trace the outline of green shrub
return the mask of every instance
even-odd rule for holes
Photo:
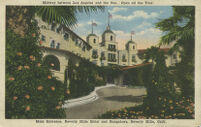
[[[64,84],[54,78],[50,72],[48,67],[44,65],[41,59],[42,58],[42,54],[38,46],[38,40],[39,34],[37,25],[34,20],[29,26],[28,32],[27,32],[25,37],[23,38],[8,29],[6,31],[6,82],[5,86],[6,90],[5,103],[5,114],[8,119],[14,118],[19,119],[25,119],[29,118],[33,119],[46,118],[65,118],[65,113],[61,106],[64,102],[64,98],[66,87]]]
[[[148,65],[143,66],[127,70],[125,73],[124,79],[124,83],[129,86],[146,86],[146,84],[149,84],[151,80],[150,79],[151,74],[150,76],[151,72],[152,74],[152,64],[148,64]]]
[[[100,67],[99,67],[92,63],[87,60],[83,59],[80,62],[78,67],[76,67],[73,63],[69,62],[70,81],[69,90],[70,88],[70,93],[69,98],[76,98],[90,94],[90,92],[92,92],[96,86],[101,86],[106,84],[103,73],[101,71]]]

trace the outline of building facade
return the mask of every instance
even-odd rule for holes
[[[102,35],[102,42],[98,41],[100,40],[98,36],[96,34],[92,33],[87,36],[87,43],[89,43],[92,47],[92,49],[90,53],[90,61],[98,65],[99,66],[118,65],[123,66],[130,66],[135,65],[141,63],[141,61],[138,57],[137,55],[138,51],[137,49],[137,45],[132,39],[127,42],[124,50],[118,50],[117,47],[118,43],[116,39],[116,35],[111,29],[109,25],[108,25]]]
[[[126,44],[124,50],[118,50],[117,46],[119,41],[115,39],[117,35],[111,30],[109,23],[101,37],[101,39],[95,34],[93,32],[86,37],[86,41],[64,25],[48,24],[44,22],[40,18],[36,17],[36,19],[40,28],[41,37],[40,38],[40,47],[43,53],[43,58],[52,69],[53,73],[59,80],[64,81],[64,79],[67,79],[67,75],[68,65],[69,61],[73,62],[74,64],[78,66],[81,59],[87,59],[99,66],[119,65],[120,66],[131,66],[141,64],[142,60],[139,58],[140,54],[143,54],[145,50],[141,50],[137,49],[137,43],[131,38]],[[169,56],[166,60],[167,65],[171,65],[178,62],[178,54],[174,54],[173,56]]]

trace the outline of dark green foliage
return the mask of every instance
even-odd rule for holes
[[[5,113],[7,118],[24,118],[22,119],[31,118],[65,118],[65,113],[61,106],[64,102],[64,98],[67,99],[66,94],[70,94],[66,90],[67,84],[66,82],[62,83],[54,78],[49,70],[48,66],[45,65],[47,61],[45,63],[41,60],[42,56],[41,51],[38,47],[39,35],[37,23],[34,19],[35,14],[42,18],[42,20],[47,22],[51,24],[59,23],[66,26],[70,27],[75,26],[77,22],[76,15],[77,12],[84,12],[88,14],[90,12],[95,12],[99,10],[103,10],[105,8],[103,7],[53,7],[49,6],[49,7],[40,6],[36,7],[32,6],[8,6],[6,9],[6,75],[6,93],[5,98],[6,102],[5,105],[6,109]],[[54,68],[51,65],[51,69],[59,70],[56,62]],[[84,91],[89,91],[93,89],[91,86],[87,87],[84,86],[87,90]],[[82,84],[79,81],[78,84]]]
[[[152,71],[152,64],[148,64],[150,65],[141,66],[143,67],[138,67],[131,69],[128,70],[123,73],[125,73],[124,78],[124,84],[130,86],[146,86],[146,84],[149,84],[149,78]],[[149,77],[148,75],[149,73]]]
[[[44,60],[44,64],[46,65],[51,69],[55,70],[60,71],[60,63],[57,57],[53,55],[49,55],[45,57]]]
[[[37,45],[38,41],[38,36],[39,36],[37,24],[34,20],[33,22],[29,24],[29,29],[24,38],[22,38],[18,35],[14,34],[11,30],[7,29],[6,36],[6,95],[5,100],[6,100],[5,104],[6,110],[5,112],[6,118],[17,118],[24,119],[31,118],[31,119],[35,118],[39,119],[40,118],[65,118],[65,113],[61,107],[62,103],[64,102],[64,98],[66,87],[64,84],[54,78],[49,70],[49,68],[42,63],[41,59],[42,55],[40,50]]]
[[[91,92],[93,91],[96,86],[106,85],[106,81],[105,80],[102,72],[101,71],[100,67],[99,67],[92,63],[87,60],[83,59],[82,59],[79,64],[79,66],[75,66],[72,62],[69,62],[70,84],[69,89],[70,89],[70,93],[69,97],[71,98],[75,98],[87,95]]]
[[[161,39],[160,45],[164,45],[169,44],[175,41],[176,42],[171,49],[171,53],[176,51],[180,53],[180,56],[181,60],[172,70],[174,78],[173,79],[176,83],[181,89],[181,94],[187,98],[188,97],[194,97],[194,55],[195,41],[194,37],[195,35],[194,31],[195,27],[195,7],[191,6],[185,6],[181,7],[173,6],[173,16],[167,19],[165,19],[157,23],[156,26],[158,28],[166,33]]]
[[[120,69],[120,66],[114,65],[111,65],[107,66],[101,67],[101,74],[102,72],[105,78],[108,83],[114,83],[114,79],[119,76],[122,72]]]
[[[156,58],[159,48],[152,46],[152,47],[147,49],[145,52],[144,57],[143,55],[144,59],[144,63],[148,62],[150,59],[152,63],[154,60],[155,62]]]

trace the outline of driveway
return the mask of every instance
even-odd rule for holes
[[[125,107],[129,107],[138,105],[142,104],[142,95],[145,95],[146,91],[144,88],[127,88],[119,87],[115,86],[115,87],[104,88],[97,91],[97,93],[99,97],[99,99],[93,102],[86,104],[80,105],[73,107],[67,108],[66,111],[67,119],[94,119],[98,117],[100,115],[108,111],[118,110]]]

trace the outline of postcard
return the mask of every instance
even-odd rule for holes
[[[200,108],[201,92],[201,87],[199,75],[201,74],[200,50],[201,46],[200,40],[201,32],[200,26],[201,20],[201,2],[194,0],[185,1],[181,0],[174,1],[170,0],[165,1],[159,0],[122,0],[87,1],[77,0],[73,1],[57,0],[25,1],[10,0],[6,1],[1,1],[1,11],[2,19],[0,23],[1,27],[0,33],[1,35],[1,92],[0,96],[1,106],[1,122],[0,126],[4,127],[21,126],[63,126],[86,127],[156,127],[201,127],[201,112]]]

